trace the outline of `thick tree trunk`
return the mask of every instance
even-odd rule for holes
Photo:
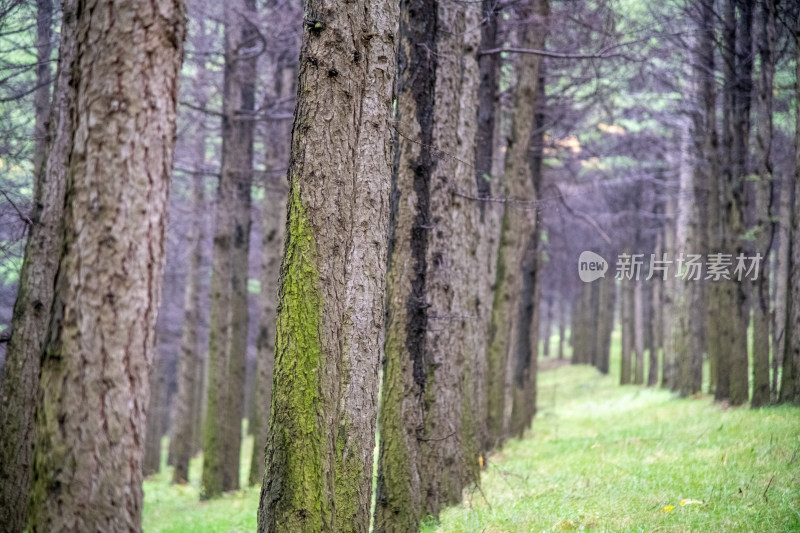
[[[492,188],[492,171],[494,160],[494,149],[498,92],[499,54],[485,54],[479,56],[478,61],[480,81],[478,88],[477,103],[477,126],[475,142],[475,185],[480,197],[488,197]],[[480,49],[485,51],[497,47],[498,29],[498,19],[500,15],[497,2],[493,0],[481,0],[481,12],[482,10]],[[487,204],[481,203],[481,209],[485,209]]]
[[[141,531],[143,445],[149,394],[148,373],[153,360],[156,316],[160,298],[169,174],[172,161],[179,74],[185,25],[183,4],[177,1],[161,0],[153,3],[115,4],[101,1],[95,8],[69,12],[64,21],[76,21],[75,41],[65,37],[61,58],[71,57],[72,87],[76,89],[75,122],[68,131],[70,160],[64,223],[64,245],[60,259],[49,336],[44,353],[37,408],[34,471],[29,523],[29,531]]]
[[[391,254],[388,281],[388,313],[382,405],[379,419],[381,438],[375,518],[375,531],[414,531],[424,516],[437,514],[442,507],[460,500],[463,487],[478,479],[478,456],[485,446],[483,366],[490,312],[490,276],[496,241],[492,223],[499,219],[496,207],[479,199],[491,192],[486,186],[476,190],[473,140],[478,134],[478,123],[473,111],[479,95],[478,34],[465,29],[479,27],[481,19],[479,5],[411,2],[402,4],[398,107],[399,134],[393,200]],[[460,63],[441,59],[451,57],[464,57]]]
[[[755,185],[755,226],[757,231],[755,245],[755,252],[763,257],[761,270],[752,285],[753,321],[753,392],[751,402],[752,408],[760,407],[770,402],[770,309],[771,305],[769,291],[770,279],[769,258],[773,246],[774,224],[771,211],[773,206],[774,186],[770,153],[772,142],[773,83],[775,64],[775,0],[764,0],[759,4],[758,19],[758,51],[760,62],[760,75],[757,108],[758,124],[756,138],[756,153],[759,180]]]
[[[52,111],[49,98],[51,72],[49,60],[52,50],[52,3],[48,0],[37,0],[37,57],[36,82],[39,87],[35,94],[33,209],[29,216],[31,220],[11,325],[12,335],[6,351],[0,388],[0,507],[0,532],[18,532],[25,529],[33,453],[36,394],[39,379],[42,347],[46,335],[53,298],[53,283],[57,270],[62,241],[62,218],[72,126],[71,108],[74,104],[74,92],[70,86],[72,74],[70,67],[74,53],[75,25],[70,16],[75,10],[74,2],[67,0],[64,5],[65,19],[62,30],[62,49],[59,60]]]
[[[392,93],[394,85],[398,7],[396,0],[369,2],[359,0],[344,5],[323,0],[307,1],[289,172],[288,232],[282,265],[277,322],[275,373],[265,472],[258,515],[259,532],[366,532],[369,527],[380,351],[384,322],[384,297],[392,153]]]
[[[540,322],[541,283],[540,274],[543,266],[540,236],[541,219],[538,209],[534,209],[534,227],[529,239],[523,262],[523,276],[518,315],[519,326],[514,355],[516,360],[513,379],[512,407],[510,429],[512,435],[521,437],[530,425],[536,412],[536,385]],[[544,110],[546,102],[544,69],[539,65],[537,72],[538,79],[533,121],[529,142],[528,161],[533,188],[533,197],[537,198],[541,189],[545,123]],[[528,32],[544,33],[546,27],[547,5],[543,4],[539,12],[534,13],[534,27],[528,28]],[[546,333],[545,342],[549,341],[549,333]]]
[[[505,204],[498,254],[494,297],[491,318],[488,358],[487,416],[490,439],[494,447],[505,441],[508,433],[508,418],[512,406],[508,404],[509,368],[519,335],[520,317],[518,313],[523,276],[523,264],[527,240],[535,228],[535,209],[524,208],[524,203],[535,201],[535,192],[528,157],[529,143],[534,124],[534,114],[538,91],[540,55],[524,54],[518,60],[516,71],[517,86],[514,94],[513,115],[509,143],[505,156],[505,181],[506,195],[511,202]],[[548,12],[547,0],[534,0],[522,4],[522,20],[534,20],[528,27],[522,29],[522,48],[541,49],[544,44],[545,27],[542,23]],[[524,202],[522,207],[512,202]]]
[[[479,51],[496,47],[500,14],[497,3],[493,0],[481,0],[481,12],[484,17],[480,20],[481,34],[478,50],[468,52],[476,55],[479,75],[476,100],[477,118],[474,147],[475,170],[475,190],[478,197],[501,196],[503,192],[502,165],[503,151],[495,149],[502,136],[502,107],[499,102],[498,85],[500,58],[495,54],[479,54]],[[480,213],[476,255],[477,261],[468,261],[468,265],[475,270],[475,305],[481,316],[472,331],[476,338],[471,340],[474,365],[473,370],[474,383],[472,387],[473,419],[474,430],[479,448],[478,452],[483,458],[491,444],[487,425],[488,363],[487,358],[489,327],[499,237],[502,207],[493,202],[480,202],[478,206]],[[473,42],[471,38],[464,41],[468,47]],[[467,121],[467,116],[462,114],[462,120]],[[467,95],[466,87],[461,91]],[[465,148],[470,143],[462,143]]]

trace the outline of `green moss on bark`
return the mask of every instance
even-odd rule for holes
[[[289,215],[289,235],[283,267],[277,324],[275,375],[273,393],[270,443],[268,453],[272,456],[263,489],[268,502],[270,531],[292,531],[321,532],[330,528],[331,510],[323,491],[328,490],[329,484],[326,479],[324,437],[321,426],[320,369],[322,356],[321,329],[323,301],[320,289],[314,231],[301,199],[298,184],[294,183],[290,194]]]

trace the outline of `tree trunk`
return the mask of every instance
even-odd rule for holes
[[[399,91],[397,103],[399,135],[393,199],[391,254],[388,281],[388,311],[382,405],[379,420],[381,436],[375,518],[375,531],[416,531],[422,518],[460,500],[462,488],[478,479],[478,455],[485,449],[483,367],[490,312],[490,273],[496,240],[492,223],[499,219],[497,207],[479,200],[491,191],[485,186],[476,192],[476,175],[472,163],[477,147],[467,140],[476,138],[479,129],[473,110],[479,96],[478,34],[465,29],[480,27],[481,15],[479,5],[411,2],[402,4]],[[461,63],[439,58],[464,57]]]
[[[523,263],[523,276],[518,317],[519,325],[515,354],[516,362],[513,379],[514,387],[510,429],[512,434],[520,438],[530,425],[536,412],[536,385],[540,322],[541,282],[540,275],[543,266],[540,235],[541,219],[538,210],[534,210],[534,227],[529,240]],[[528,161],[533,188],[533,199],[537,198],[541,189],[545,123],[544,110],[546,103],[545,85],[546,81],[544,69],[539,65],[537,71],[538,79],[532,130],[529,141]],[[544,34],[546,26],[547,8],[545,3],[534,16],[543,18],[535,21],[535,25],[526,31]],[[544,341],[549,341],[549,323]],[[540,42],[544,45],[544,36]]]
[[[724,250],[735,258],[740,254],[746,254],[746,243],[743,239],[746,207],[745,182],[748,170],[747,158],[748,152],[750,102],[752,86],[751,30],[752,24],[752,6],[749,1],[731,0],[726,4],[725,23],[725,42],[723,47],[726,85],[724,102],[725,144],[727,151],[723,172],[724,184],[724,196],[727,207],[723,212]],[[717,385],[715,397],[718,401],[727,401],[734,406],[748,401],[748,350],[746,333],[749,322],[749,309],[745,283],[732,280],[718,281],[723,293],[721,308],[730,310],[719,321],[717,336],[722,342],[717,369]],[[740,13],[736,16],[737,6]]]
[[[714,6],[714,0],[701,0],[700,26],[702,31],[699,36],[700,49],[699,67],[696,71],[700,78],[701,111],[704,122],[703,129],[703,145],[704,175],[707,192],[706,197],[708,208],[705,214],[705,235],[706,251],[722,250],[724,245],[723,239],[721,215],[722,210],[720,164],[717,128],[717,109],[715,53],[716,27],[715,21],[717,17]],[[723,309],[722,285],[716,283],[705,283],[706,315],[705,319],[706,331],[705,345],[709,362],[709,393],[715,394],[722,341],[719,337],[721,332],[717,322],[727,316]]]
[[[597,349],[596,347],[597,357],[596,367],[602,374],[609,374],[610,358],[611,338],[614,326],[614,319],[616,303],[616,283],[613,276],[607,275],[603,279],[593,282],[598,284],[600,293],[597,316],[598,322]]]
[[[209,360],[207,353],[199,359],[197,369],[196,380],[197,386],[194,400],[193,417],[194,453],[203,451],[205,439],[204,431],[207,411],[208,370]]]
[[[659,351],[663,343],[661,342],[662,332],[662,309],[663,305],[662,300],[662,293],[664,285],[663,278],[653,278],[649,281],[652,295],[651,306],[652,313],[648,317],[652,343],[650,347],[649,356],[649,364],[647,385],[650,387],[658,385],[659,381]],[[654,250],[656,257],[662,257],[663,249],[663,231],[659,231],[656,236],[656,242]]]
[[[622,280],[620,285],[621,301],[622,351],[620,385],[631,384],[632,372],[633,328],[633,286],[631,280]]]
[[[398,10],[396,1],[367,2],[363,0],[336,6],[322,0],[307,0],[292,144],[286,242],[282,267],[277,321],[275,373],[265,472],[258,514],[258,531],[365,532],[369,529],[380,346],[383,337],[385,276],[392,157],[391,126]]]
[[[161,451],[161,442],[168,417],[166,371],[166,363],[163,351],[156,340],[155,353],[148,379],[150,392],[149,403],[147,409],[146,435],[144,448],[143,475],[148,476],[158,473],[160,469]]]
[[[488,359],[487,415],[488,419],[489,437],[494,447],[505,441],[508,431],[508,416],[511,410],[507,397],[508,369],[511,355],[514,351],[521,319],[518,313],[522,283],[526,241],[535,229],[535,211],[506,202],[503,217],[497,263],[494,298],[491,317]],[[515,202],[531,202],[535,200],[535,191],[528,159],[529,143],[534,124],[534,114],[538,91],[540,55],[522,54],[518,61],[516,71],[517,86],[514,95],[513,116],[509,141],[505,156],[505,175],[506,197]],[[522,4],[521,20],[534,19],[534,24],[527,28],[522,28],[522,48],[541,49],[544,44],[545,26],[540,24],[547,15],[549,8],[546,0],[533,0]]]
[[[47,134],[50,111],[51,98],[50,94],[51,82],[51,72],[50,61],[52,54],[52,25],[53,5],[52,0],[36,0],[37,12],[37,21],[36,46],[37,50],[36,83],[37,88],[34,93],[34,150],[33,165],[34,171],[38,173],[42,169],[47,151]],[[42,184],[36,183],[40,180],[34,179],[34,198],[38,197],[36,188]]]
[[[644,306],[642,290],[642,280],[636,282],[633,288],[633,314],[634,312],[633,325],[635,358],[634,365],[634,379],[633,383],[637,385],[644,385]]]
[[[774,54],[775,48],[775,0],[763,0],[759,5],[758,43],[757,47],[760,60],[760,78],[757,109],[758,123],[756,138],[756,153],[759,180],[755,185],[755,226],[757,231],[755,245],[755,252],[763,257],[762,268],[752,286],[753,316],[753,393],[750,405],[755,408],[768,404],[771,400],[770,389],[770,282],[769,259],[773,244],[774,224],[771,213],[774,193],[774,186],[770,153],[772,142],[773,83],[775,64]]]
[[[178,84],[185,24],[184,6],[179,2],[162,0],[149,4],[114,4],[101,2],[92,10],[69,11],[63,20],[76,23],[75,30],[62,33],[62,60],[67,58],[74,79],[76,120],[68,131],[69,175],[64,220],[64,242],[56,281],[52,320],[44,353],[37,406],[35,455],[29,524],[29,531],[141,531],[143,446],[149,393],[148,374],[152,361],[163,268],[164,231],[170,169],[172,164]]]
[[[655,280],[651,280],[644,288],[644,330],[645,346],[647,354],[648,368],[646,386],[652,386],[657,382],[658,374],[658,354],[655,341],[654,326],[654,313],[657,302],[654,301],[655,289],[659,282]]]
[[[778,197],[778,214],[775,231],[775,267],[774,272],[775,288],[772,345],[772,365],[771,388],[773,400],[778,400],[779,394],[779,377],[782,366],[786,337],[789,333],[785,330],[787,319],[787,300],[791,292],[789,284],[791,238],[792,202],[795,177],[787,173],[782,180]]]
[[[221,166],[217,200],[213,247],[211,287],[208,379],[201,492],[201,497],[205,499],[214,497],[231,488],[234,481],[230,468],[232,462],[231,455],[239,456],[239,450],[231,450],[232,415],[230,390],[242,391],[231,386],[231,371],[235,366],[231,361],[234,295],[233,290],[235,232],[237,219],[234,214],[237,204],[239,172],[247,156],[240,145],[242,132],[235,114],[241,108],[242,85],[237,69],[239,63],[236,58],[241,44],[241,28],[243,24],[238,3],[226,7],[225,14],[223,95]]]
[[[542,313],[543,317],[542,334],[542,357],[550,357],[550,335],[552,330],[554,303],[553,298],[546,298],[543,303],[543,309]]]
[[[226,61],[232,61],[230,91],[240,92],[228,108],[231,126],[230,138],[223,138],[223,146],[229,150],[223,157],[230,166],[234,182],[233,235],[231,253],[231,321],[228,354],[229,359],[228,384],[227,426],[223,473],[223,490],[238,490],[240,483],[240,461],[242,434],[242,421],[245,415],[245,391],[247,360],[249,309],[248,303],[249,255],[249,245],[251,228],[251,193],[253,177],[253,156],[256,62],[259,43],[257,29],[253,26],[255,18],[255,0],[245,0],[232,4],[239,6],[229,22],[232,31],[240,31],[240,40],[231,43]]]
[[[559,322],[558,351],[558,359],[564,359],[564,354],[565,334],[567,315],[567,297],[562,295],[559,299]],[[613,323],[613,313],[612,315],[612,325]]]
[[[800,404],[800,220],[800,113],[796,108],[795,115],[796,120],[795,129],[795,169],[794,198],[792,204],[792,215],[789,254],[790,261],[789,274],[789,290],[786,295],[786,307],[785,344],[783,354],[783,360],[781,384],[779,399],[780,403],[789,403]],[[795,24],[795,72],[796,76],[795,89],[795,101],[800,103],[800,12]]]
[[[259,327],[257,341],[257,372],[254,385],[256,402],[250,420],[253,429],[254,443],[249,478],[250,485],[260,484],[264,473],[264,447],[268,439],[269,408],[271,401],[275,348],[275,328],[278,286],[280,279],[280,263],[284,245],[287,195],[282,180],[276,179],[288,162],[288,149],[291,133],[288,122],[270,121],[267,125],[267,138],[272,147],[265,156],[265,164],[267,175],[264,185],[265,191],[262,207],[262,238],[259,307]],[[267,105],[272,104],[281,99],[290,99],[294,93],[292,78],[296,77],[296,68],[281,65],[277,54],[270,54],[266,63],[267,76],[275,81],[268,88]]]
[[[479,202],[480,237],[477,241],[476,256],[480,262],[471,261],[466,264],[475,269],[475,306],[481,315],[472,331],[475,336],[473,343],[473,371],[474,383],[472,387],[473,420],[474,430],[479,448],[478,453],[483,457],[491,445],[487,424],[487,383],[488,366],[486,354],[488,349],[489,321],[493,291],[502,207],[491,202]],[[478,73],[476,126],[474,148],[476,196],[483,198],[493,195],[502,195],[502,150],[494,150],[501,135],[501,108],[498,95],[499,56],[495,54],[477,54]],[[497,3],[493,0],[482,0],[481,7],[482,18],[480,22],[481,33],[478,51],[494,48],[498,40],[498,22],[500,15]],[[473,42],[471,38],[464,41],[469,46]],[[467,120],[466,115],[462,114],[462,120]],[[470,143],[463,143],[465,147]]]
[[[187,243],[190,253],[186,275],[184,299],[184,318],[178,366],[178,380],[174,422],[175,426],[171,441],[175,447],[173,483],[187,483],[190,458],[194,452],[196,437],[195,409],[199,409],[196,399],[203,382],[198,381],[198,369],[203,364],[199,355],[199,339],[201,274],[203,258],[203,223],[205,211],[205,183],[204,174],[206,158],[206,117],[203,111],[207,98],[205,87],[207,76],[204,56],[197,55],[195,84],[197,105],[201,110],[197,117],[197,124],[194,142],[194,172],[192,176],[191,223],[187,237]],[[195,50],[202,50],[206,42],[205,24],[201,19],[198,37],[194,45]]]
[[[72,1],[67,0],[63,7],[66,16],[62,31],[62,50],[60,54],[52,111],[49,98],[51,72],[49,60],[52,49],[52,4],[50,0],[37,0],[37,57],[36,82],[39,87],[35,93],[33,209],[30,215],[31,219],[11,325],[11,338],[7,347],[0,386],[0,520],[0,532],[18,532],[25,529],[33,453],[36,394],[40,372],[40,359],[48,325],[53,297],[53,283],[57,270],[62,241],[62,219],[69,153],[69,134],[72,130],[71,108],[74,104],[74,92],[70,87],[75,27],[69,16],[75,8]]]
[[[679,392],[682,397],[690,396],[700,391],[702,384],[702,367],[703,345],[699,323],[706,315],[697,311],[704,308],[702,300],[702,281],[698,279],[687,264],[693,254],[702,254],[704,241],[699,223],[698,204],[698,192],[702,187],[701,161],[699,149],[702,145],[702,121],[696,106],[689,105],[684,121],[681,142],[679,181],[675,235],[675,265],[681,268],[680,277],[673,279],[674,317],[672,323],[672,344],[675,366],[671,389]],[[685,90],[688,103],[695,97],[698,85],[694,81],[695,72],[689,71],[686,76],[687,81]],[[692,48],[697,52],[700,40],[695,38],[691,42]],[[695,57],[695,62],[700,63],[699,59]]]

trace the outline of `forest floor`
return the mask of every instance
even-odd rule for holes
[[[800,532],[800,412],[797,408],[725,409],[705,395],[680,401],[667,391],[617,385],[618,371],[606,377],[589,367],[560,366],[549,362],[539,376],[538,414],[525,439],[515,439],[489,458],[480,489],[466,490],[463,504],[445,510],[437,521],[430,519],[423,524],[423,533],[457,532],[480,533],[560,531],[685,531]],[[226,532],[255,530],[259,492],[257,487],[243,490],[213,501],[198,502],[199,460],[192,462],[189,486],[170,486],[168,467],[145,481],[144,532]],[[252,437],[244,443],[242,479],[246,478],[252,444]]]

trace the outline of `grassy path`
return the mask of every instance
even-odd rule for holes
[[[800,409],[783,407],[755,411],[744,408],[723,410],[708,397],[679,401],[667,392],[637,387],[619,387],[614,377],[604,377],[591,368],[565,366],[540,373],[538,414],[532,431],[522,440],[514,440],[489,459],[480,490],[467,491],[463,504],[443,512],[438,523],[431,520],[423,526],[424,533],[443,532],[487,533],[557,531],[685,531],[800,532]],[[168,485],[168,469],[145,482],[145,532],[184,532],[255,531],[258,488],[249,489],[209,502],[198,503],[199,463],[193,461],[191,485],[178,487]],[[252,439],[247,440],[243,456],[248,458]]]
[[[540,373],[539,412],[527,439],[513,441],[489,460],[480,492],[474,492],[459,506],[444,511],[438,524],[427,524],[423,532],[447,532],[632,531],[786,532],[800,529],[800,409],[783,407],[755,411],[744,408],[723,410],[708,397],[679,401],[666,391],[618,386],[615,377],[603,377],[592,368],[567,366]]]

